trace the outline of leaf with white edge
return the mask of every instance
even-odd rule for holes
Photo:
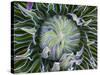
[[[92,21],[92,19],[89,20],[84,23],[84,26],[88,26]]]
[[[87,46],[89,46],[95,43],[97,41],[94,40],[92,41],[87,41]]]
[[[27,28],[19,28],[22,30],[30,34],[34,35],[36,33],[36,29],[34,28],[29,28],[31,29]]]

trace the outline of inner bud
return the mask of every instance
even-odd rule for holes
[[[47,19],[43,24],[41,28],[41,40],[40,45],[43,50],[46,46],[47,47],[50,49],[49,57],[48,58],[52,60],[57,60],[61,57],[63,53],[72,52],[74,49],[75,51],[75,48],[79,46],[80,38],[80,33],[75,22],[71,19],[69,19],[65,16],[54,16],[54,17]]]

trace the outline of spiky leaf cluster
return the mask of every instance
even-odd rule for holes
[[[11,24],[15,26],[14,27],[13,29],[14,31],[13,37],[14,35],[14,56],[12,55],[14,62],[14,68],[11,69],[13,69],[15,73],[26,72],[24,73],[42,72],[61,71],[74,70],[93,69],[97,68],[97,7],[95,6],[89,6],[73,5],[61,4],[41,3],[34,3],[18,2],[14,2],[13,9],[14,7],[14,24]]]

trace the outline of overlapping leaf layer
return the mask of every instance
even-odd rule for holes
[[[14,59],[14,69],[13,69],[15,73],[26,72],[24,73],[43,72],[58,71],[77,70],[92,69],[96,69],[97,67],[97,7],[95,6],[87,6],[75,5],[59,4],[39,3],[34,3],[18,2],[14,2],[14,25],[13,23],[14,27],[13,29],[14,31],[13,37],[14,35],[14,57],[13,55],[11,56],[15,58]]]

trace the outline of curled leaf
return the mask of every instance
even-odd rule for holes
[[[29,59],[31,61],[32,61],[32,57],[31,59],[30,56],[32,52],[32,50],[30,48],[31,42],[30,44],[27,49],[27,50],[24,54],[20,55],[17,55],[13,58],[16,60]]]
[[[76,53],[76,57],[78,57],[79,58],[82,54],[84,50],[84,44],[81,49],[81,50]]]
[[[59,71],[60,69],[60,63],[58,62],[54,62],[53,66],[51,70],[52,71]]]
[[[42,52],[41,55],[43,58],[48,58],[49,56],[50,49],[47,47],[45,47]]]
[[[68,15],[67,15],[69,18],[74,20],[78,26],[79,26],[83,25],[84,21],[83,19],[79,17],[79,19],[76,14],[72,13],[68,13]]]
[[[61,68],[64,70],[68,69],[69,67],[73,65],[74,61],[73,63],[70,61],[74,60],[74,54],[72,52],[69,56],[68,54],[66,58],[66,55],[63,56],[64,58],[60,63]]]

